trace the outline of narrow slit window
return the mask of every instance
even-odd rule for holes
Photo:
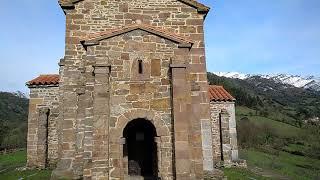
[[[139,74],[143,74],[143,65],[142,60],[138,60],[138,67],[139,69],[138,70]]]

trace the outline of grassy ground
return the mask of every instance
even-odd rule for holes
[[[229,180],[245,180],[249,179],[256,180],[262,180],[269,179],[271,178],[264,177],[255,173],[252,172],[246,169],[236,168],[225,168],[224,170],[224,174],[227,178]]]
[[[36,170],[22,170],[26,163],[26,150],[22,150],[17,152],[9,154],[4,155],[0,155],[0,179],[3,180],[16,180],[20,179],[37,180],[43,180],[50,179],[51,174],[51,170],[40,170],[42,171]]]
[[[268,117],[268,118],[256,115],[255,110],[250,109],[246,107],[241,107],[241,106],[236,108],[236,112],[237,120],[239,120],[244,117],[249,117],[251,121],[257,124],[267,124],[274,128],[280,136],[287,137],[299,136],[300,134],[304,133],[302,129],[282,122],[280,122],[280,117],[278,117],[279,119],[277,120],[272,117]],[[282,118],[289,118],[289,117],[282,115],[281,119]]]
[[[278,155],[274,155],[267,153],[261,152],[253,149],[251,150],[245,150],[241,152],[242,159],[246,159],[249,167],[250,168],[258,167],[259,168],[270,173],[279,174],[290,178],[291,179],[307,180],[308,179],[320,179],[320,160],[312,159],[307,157],[294,155],[284,152],[280,151]]]
[[[318,135],[313,133],[310,128],[300,128],[281,122],[283,118],[288,122],[287,116],[283,115],[281,116],[276,114],[268,113],[272,116],[264,117],[260,116],[253,110],[246,107],[237,107],[236,115],[237,117],[238,123],[241,118],[246,117],[253,123],[259,126],[266,124],[273,129],[272,130],[273,138],[277,140],[272,142],[274,144],[265,144],[263,143],[257,146],[253,146],[240,151],[241,158],[247,160],[248,168],[251,173],[258,174],[265,176],[271,177],[271,179],[295,179],[299,180],[316,179],[320,179],[320,159],[311,158],[310,154],[306,153],[311,147],[320,143],[319,140]],[[226,174],[231,173],[239,173],[231,169],[229,173],[227,170]],[[274,146],[280,141],[281,146]],[[293,154],[297,152],[301,154]]]

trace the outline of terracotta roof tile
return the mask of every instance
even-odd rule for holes
[[[41,75],[34,79],[26,83],[28,85],[26,86],[39,85],[58,85],[59,83],[59,75],[55,74],[47,74],[45,75]]]
[[[222,87],[224,86],[210,85],[209,88],[208,93],[210,101],[235,101],[235,98],[228,92]]]

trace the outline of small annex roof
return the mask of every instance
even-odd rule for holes
[[[30,87],[30,86],[47,85],[59,85],[59,75],[57,74],[43,74],[45,75],[41,75],[34,79],[26,83],[26,85]]]
[[[223,86],[211,85],[210,85],[208,90],[208,94],[210,101],[219,102],[228,102],[226,101],[232,102],[236,100],[232,95],[223,88]],[[31,86],[51,85],[59,86],[59,75],[57,74],[47,74],[45,75],[41,75],[34,79],[26,83],[26,85],[30,87]]]
[[[209,12],[210,8],[206,6],[201,3],[200,3],[195,0],[176,0],[179,1],[192,7],[196,8],[199,13],[207,14]],[[64,9],[67,9],[74,8],[75,4],[81,1],[84,1],[82,0],[59,0],[59,2],[60,6]]]
[[[99,45],[99,41],[110,38],[136,30],[142,30],[150,33],[167,39],[177,43],[178,43],[180,48],[181,47],[191,48],[193,44],[193,42],[187,38],[167,31],[150,25],[142,24],[135,24],[131,25],[106,31],[89,35],[87,39],[82,41],[83,46]]]
[[[236,100],[229,92],[225,90],[223,86],[211,85],[209,87],[208,93],[210,101],[220,102],[223,101],[225,102],[228,101],[232,102]]]

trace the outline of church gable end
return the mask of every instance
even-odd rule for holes
[[[215,119],[210,117],[210,100],[215,103],[235,100],[221,87],[208,91],[203,23],[209,8],[194,0],[60,0],[59,2],[66,15],[66,36],[65,55],[60,63],[59,75],[44,75],[29,82],[28,86],[31,90],[28,139],[28,166],[44,168],[51,164],[57,166],[52,175],[52,179],[128,179],[132,176],[150,179],[176,180],[185,179],[204,179],[204,173],[213,173],[218,155],[238,157],[234,133],[227,134],[233,142],[230,151],[226,149],[217,153],[214,145],[217,134],[211,133],[218,127]],[[221,122],[228,122],[231,126],[220,131],[225,133],[235,130],[235,121],[225,113]],[[230,144],[227,137],[221,146]]]

